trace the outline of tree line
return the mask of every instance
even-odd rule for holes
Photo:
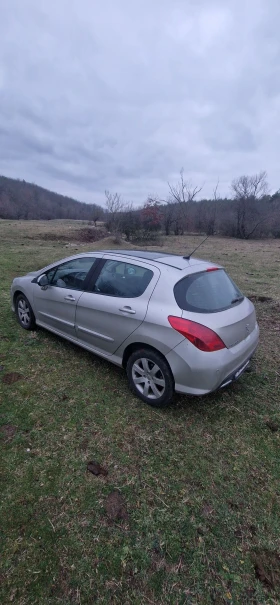
[[[183,168],[176,183],[167,183],[165,196],[161,198],[155,195],[149,197],[141,208],[135,208],[132,202],[126,203],[119,193],[105,192],[105,207],[95,204],[87,204],[50,191],[31,183],[0,176],[0,218],[5,219],[38,220],[67,219],[91,221],[96,227],[97,221],[103,221],[109,232],[120,235],[124,234],[127,240],[138,241],[153,238],[159,233],[179,235],[189,232],[198,232],[210,235],[217,234],[244,239],[269,237],[280,238],[280,190],[271,194],[265,170],[253,175],[244,175],[234,179],[231,184],[228,198],[222,197],[219,192],[219,180],[217,182],[210,199],[202,198],[203,186],[194,184],[185,177]]]
[[[105,216],[108,230],[125,234],[128,240],[149,238],[149,236],[161,231],[166,235],[182,235],[187,232],[201,232],[211,235],[216,234],[244,239],[269,237],[280,238],[280,190],[270,194],[266,171],[262,171],[254,175],[244,175],[232,180],[229,197],[223,198],[219,193],[219,179],[216,184],[211,199],[203,199],[197,200],[197,196],[202,192],[203,186],[194,185],[186,179],[182,168],[177,184],[167,183],[167,190],[166,197],[150,196],[141,209],[134,210],[132,204],[125,204],[118,193],[105,192],[107,212]]]

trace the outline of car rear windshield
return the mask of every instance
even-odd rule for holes
[[[213,313],[228,309],[240,303],[245,298],[238,288],[222,268],[215,270],[211,269],[210,270],[189,275],[180,280],[174,287],[174,295],[177,303],[181,309],[198,313]]]

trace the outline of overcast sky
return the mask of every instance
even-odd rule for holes
[[[203,194],[210,196],[218,177],[222,194],[227,194],[232,177],[267,170],[272,192],[280,187],[280,0],[47,0],[2,0],[0,4],[0,174],[30,181],[83,201],[104,203],[104,189],[120,192],[125,200],[140,204],[151,194],[166,195],[167,181],[176,182],[180,169],[184,167],[186,176],[197,186],[205,183]]]

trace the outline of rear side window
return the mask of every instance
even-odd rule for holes
[[[174,288],[174,295],[177,303],[181,309],[198,313],[213,313],[228,309],[240,303],[244,298],[241,292],[224,270],[218,269],[192,274],[184,278],[177,283]]]
[[[153,277],[153,272],[150,270],[140,266],[120,261],[111,260],[107,260],[104,265],[95,283],[93,292],[105,295],[126,298],[135,298],[142,295]]]

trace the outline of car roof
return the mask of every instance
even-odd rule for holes
[[[136,258],[144,260],[148,260],[182,270],[191,266],[203,263],[203,264],[212,265],[213,263],[200,259],[191,257],[190,259],[179,255],[168,252],[157,251],[135,250],[110,249],[101,251],[105,254],[109,254],[129,257],[134,259]]]
[[[170,253],[167,253],[156,251],[138,250],[118,249],[112,249],[108,250],[103,250],[104,253],[120,254],[123,255],[136,257],[145,259],[154,260],[160,259],[162,257],[170,256]],[[176,256],[178,255],[173,255]]]

